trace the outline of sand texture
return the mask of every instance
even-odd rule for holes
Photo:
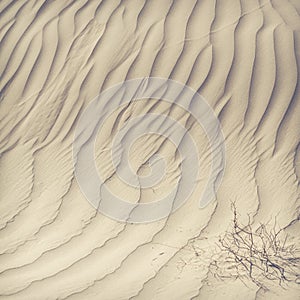
[[[0,299],[40,300],[47,299],[154,300],[217,299],[283,299],[300,300],[300,238],[299,231],[300,129],[300,4],[298,0],[0,0]],[[166,216],[160,207],[155,212],[150,204],[170,194],[175,197],[189,191],[189,184],[195,185],[186,202]],[[103,178],[103,183],[92,196],[106,198],[107,202],[91,202],[83,191],[91,192],[96,174],[86,156],[94,145],[95,165]],[[123,85],[94,109],[91,105],[95,97],[118,84],[142,78],[139,87]],[[188,88],[198,92],[211,109],[204,113],[198,106],[202,102],[188,96]],[[133,207],[128,214],[118,208],[108,190]],[[105,122],[95,131],[91,127],[96,115],[106,113]],[[111,153],[115,140],[118,156],[114,164]],[[205,198],[207,187],[216,195],[211,199]],[[120,174],[132,179],[132,185],[119,178]],[[147,176],[159,181],[148,187]],[[199,160],[190,159],[194,146]],[[204,124],[199,124],[194,114],[200,113]],[[148,95],[139,101],[131,100],[143,94]],[[77,166],[82,177],[78,179],[74,170]],[[173,101],[162,101],[163,96],[177,99]],[[176,89],[177,85],[189,87],[185,90]],[[121,156],[124,149],[128,150],[128,157]],[[163,81],[150,81],[150,76]],[[82,116],[90,108],[91,115]],[[208,136],[213,136],[214,146]]]

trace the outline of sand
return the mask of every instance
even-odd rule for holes
[[[1,0],[0,5],[0,286],[0,299],[143,299],[298,299],[300,294],[299,221],[300,135],[299,63],[300,57],[300,3],[296,0],[243,0],[239,1],[195,0],[170,1],[106,0],[12,1]],[[106,197],[102,189],[95,191],[96,203],[86,197],[83,186],[91,190],[95,176],[86,154],[77,157],[76,145],[85,152],[88,143],[92,148],[92,133],[95,144],[95,166],[103,178],[103,185],[132,206],[122,220],[111,195]],[[194,183],[194,189],[184,203],[170,214],[160,215],[161,209],[151,215],[152,203],[175,191],[184,183]],[[91,109],[91,113],[108,114],[96,133],[88,127],[95,118],[88,115],[81,128],[80,122],[96,96],[121,83],[116,95],[103,99],[98,109]],[[200,103],[168,85],[166,79],[198,92],[211,109],[201,120],[208,118],[206,125],[200,124],[192,115],[201,112]],[[124,133],[116,153],[128,147],[129,160],[123,157],[114,165],[111,154],[115,136]],[[136,90],[126,88],[125,81],[142,78],[137,96],[145,92],[148,96],[138,102],[131,101]],[[191,135],[199,159],[189,161],[192,146],[186,147],[185,139]],[[155,185],[141,188],[142,182],[149,174],[160,180]],[[213,195],[202,207],[198,206],[209,185]],[[162,85],[155,84],[153,94],[146,93],[151,85],[149,77],[160,78]],[[130,215],[135,207],[147,207],[143,214]],[[131,178],[134,185],[130,185],[119,178],[118,173]],[[132,131],[124,125],[140,116]],[[101,207],[97,197],[108,199],[107,206]],[[76,174],[76,167],[84,175],[80,180]],[[162,166],[165,172],[160,178],[159,170]],[[161,101],[164,96],[175,101]],[[151,113],[154,118],[145,120]],[[213,145],[209,136],[214,136]]]

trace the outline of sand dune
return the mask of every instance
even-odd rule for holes
[[[269,299],[297,299],[300,294],[299,250],[300,106],[299,92],[300,48],[300,3],[296,0],[244,0],[236,1],[207,0],[161,1],[114,0],[4,1],[0,2],[0,225],[0,299]],[[80,165],[80,171],[87,186],[93,182],[93,173],[85,156],[74,158],[74,135],[82,150],[95,137],[95,162],[105,184],[115,195],[132,204],[132,209],[124,218],[129,222],[122,222],[112,213],[114,206],[109,204],[107,214],[97,210],[84,195],[80,181],[75,175],[74,166]],[[172,192],[176,195],[183,179],[196,185],[187,201],[169,215],[150,222],[133,222],[130,218],[136,204],[150,204]],[[134,91],[123,85],[90,113],[108,114],[98,133],[88,127],[92,122],[87,114],[84,129],[78,127],[85,113],[99,94],[123,82],[146,77]],[[149,77],[172,80],[201,94],[220,122],[221,130],[215,125],[209,129],[213,114],[209,110],[201,116],[208,121],[200,124],[193,114],[200,113],[196,99],[166,83],[152,86]],[[126,140],[139,135],[128,149],[129,159],[134,175],[129,175],[127,161],[121,155],[117,170],[111,159],[111,151],[115,135],[124,133],[118,152],[127,147]],[[165,158],[165,172],[158,183],[142,189],[142,179],[152,174],[155,178],[159,175],[155,168],[162,167],[160,160],[151,160],[154,154]],[[189,164],[186,173],[181,173],[189,159],[190,149],[184,142],[190,134],[198,152],[198,160]],[[211,182],[217,196],[203,208],[199,208],[200,199]],[[154,118],[137,122],[134,129],[122,129],[131,120],[153,114]],[[137,186],[131,186],[117,176],[121,173],[134,179]],[[132,99],[143,94],[149,95],[136,103]],[[225,157],[216,154],[224,145]],[[159,98],[174,97],[174,103]],[[165,134],[153,134],[154,129]],[[115,111],[110,109],[119,101]],[[170,140],[173,135],[178,143]],[[183,129],[182,137],[177,135]]]

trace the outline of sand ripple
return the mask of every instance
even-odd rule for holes
[[[232,201],[236,205],[241,222],[250,222],[255,229],[261,223],[284,230],[290,236],[288,243],[299,245],[299,189],[300,167],[299,143],[300,113],[299,89],[300,51],[300,6],[297,0],[169,1],[117,1],[113,0],[0,1],[0,196],[0,298],[7,299],[235,299],[296,299],[299,289],[293,281],[283,291],[276,282],[269,283],[269,290],[260,289],[246,276],[243,282],[232,277],[214,277],[213,264],[227,259],[218,246],[219,237],[232,225]],[[211,166],[211,153],[205,132],[187,113],[174,105],[152,99],[117,110],[107,121],[96,140],[96,162],[117,194],[132,202],[147,202],[164,195],[177,183],[181,161],[173,145],[163,137],[145,136],[133,147],[131,157],[135,170],[146,174],[148,158],[157,153],[166,156],[166,176],[155,188],[142,192],[116,182],[109,154],[113,136],[129,119],[149,112],[171,117],[191,132],[199,149],[199,176],[196,189],[187,203],[167,218],[147,224],[136,224],[117,222],[97,212],[84,197],[74,176],[72,146],[76,125],[84,110],[98,94],[120,82],[142,77],[157,77],[175,80],[199,92],[212,107],[221,123],[226,146],[226,166],[224,178],[217,192],[217,199],[203,209],[198,208],[199,198],[207,183]]]

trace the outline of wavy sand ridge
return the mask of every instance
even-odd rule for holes
[[[300,103],[299,98],[300,6],[297,0],[186,1],[92,1],[0,1],[0,91],[0,168],[0,217],[0,297],[4,299],[235,299],[297,299],[299,279],[294,278],[282,289],[276,280],[267,280],[263,287],[256,286],[243,268],[235,278],[231,272],[233,266],[220,248],[219,237],[231,228],[233,216],[231,204],[234,200],[241,223],[250,222],[255,229],[262,223],[271,228],[283,228],[283,234],[290,234],[286,244],[300,245],[298,234],[300,161],[299,152]],[[155,152],[166,156],[168,174],[156,188],[143,191],[121,185],[115,177],[115,171],[109,159],[109,151],[113,136],[130,118],[151,112],[174,118],[193,135],[199,150],[201,171],[196,190],[186,204],[167,218],[147,224],[133,224],[117,222],[95,211],[83,195],[74,176],[72,153],[73,136],[79,117],[94,97],[106,89],[125,80],[149,76],[169,78],[191,87],[203,95],[218,116],[225,136],[226,156],[226,171],[215,201],[203,209],[198,209],[198,200],[207,182],[211,164],[209,146],[204,131],[178,107],[152,99],[120,109],[111,116],[97,138],[96,149],[97,165],[104,173],[110,187],[128,201],[147,202],[167,193],[177,182],[181,161],[173,145],[163,137],[145,136],[133,146],[131,158],[136,172],[147,172],[145,163]],[[215,262],[222,266],[220,274]]]

